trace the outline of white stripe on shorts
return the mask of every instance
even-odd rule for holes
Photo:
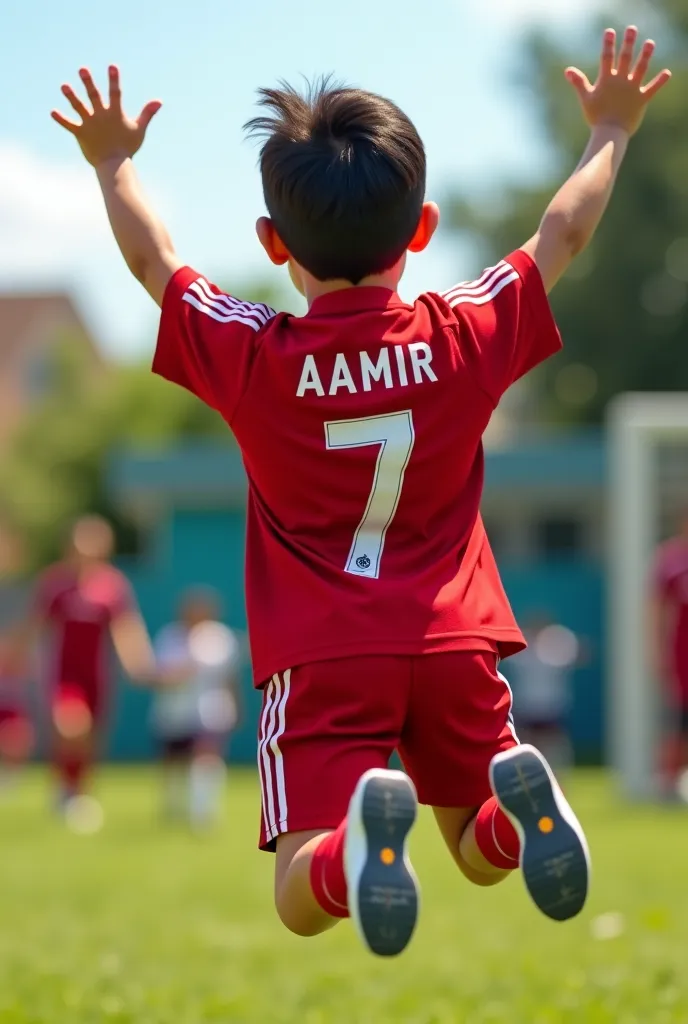
[[[283,756],[279,746],[279,740],[284,733],[286,726],[286,706],[290,690],[291,670],[286,670],[282,679],[276,672],[266,689],[264,708],[262,716],[258,749],[258,760],[265,831],[267,839],[274,839],[281,833],[288,830],[287,819],[288,811]]]
[[[516,732],[513,711],[513,692],[507,678],[498,670],[497,674],[500,679],[506,686],[508,690],[510,699],[510,704],[507,721],[514,739],[517,744],[521,744]]]
[[[266,837],[271,838],[271,817],[274,818],[274,808],[272,792],[272,779],[269,758],[266,751],[266,747],[269,737],[267,722],[273,707],[275,684],[272,680],[266,687],[257,754],[261,794],[263,817]],[[270,805],[272,805],[272,815],[270,816]]]
[[[278,741],[284,733],[286,725],[286,707],[290,692],[291,676],[291,669],[284,671],[283,680],[283,690],[278,707],[278,727],[270,742],[270,748],[274,756],[279,820],[274,830],[274,835],[288,831],[287,817],[288,811],[283,756]]]

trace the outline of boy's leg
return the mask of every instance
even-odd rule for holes
[[[204,827],[211,824],[218,818],[227,775],[226,765],[224,757],[224,735],[213,732],[202,732],[192,740],[192,753],[189,782],[190,812],[191,821],[194,826]]]
[[[360,778],[350,802],[347,816],[336,830],[326,833],[305,832],[280,836],[277,845],[275,896],[278,912],[284,924],[296,934],[307,936],[318,934],[334,925],[338,919],[351,916],[362,939],[371,951],[384,956],[396,955],[406,947],[415,927],[418,908],[418,885],[406,851],[406,839],[415,820],[417,807],[415,791],[408,777],[401,772],[372,768]]]
[[[405,840],[416,814],[415,792],[407,777],[386,768],[403,724],[410,682],[409,659],[379,657],[335,660],[303,666],[276,676],[265,686],[258,750],[263,810],[261,848],[277,852],[275,895],[279,916],[293,932],[310,936],[331,927],[339,917],[351,914],[369,948],[386,956],[401,950],[411,936],[417,908],[417,887],[406,857]],[[377,947],[374,935],[375,908],[383,907],[397,915],[388,949]],[[401,922],[404,899],[412,912]]]
[[[559,919],[572,916],[581,909],[587,893],[589,861],[583,833],[544,759],[532,747],[518,747],[511,717],[511,692],[504,677],[496,670],[496,656],[485,651],[439,653],[414,660],[416,668],[409,717],[402,735],[402,756],[418,788],[421,802],[432,804],[442,833],[457,864],[469,879],[479,885],[493,885],[521,865],[532,898],[543,912]]]
[[[84,791],[94,758],[96,747],[96,733],[95,704],[83,688],[63,685],[57,688],[52,708],[53,742],[54,767],[60,784],[60,800],[64,803]]]
[[[680,797],[685,799],[681,791],[684,787],[683,780],[684,771],[688,768],[688,700],[684,697],[672,711],[661,748],[661,772],[664,794],[670,798]]]
[[[275,903],[280,919],[289,930],[301,936],[313,936],[331,928],[341,919],[349,916],[343,862],[337,864],[336,856],[328,857],[329,873],[334,877],[329,886],[325,880],[325,863],[322,872],[314,872],[314,856],[323,841],[336,833],[312,830],[281,835],[277,841],[275,875]],[[320,891],[316,897],[312,876],[320,877]]]
[[[0,761],[6,769],[11,770],[18,769],[29,759],[34,743],[35,734],[32,722],[21,707],[7,707],[0,709]]]
[[[160,745],[161,779],[161,816],[169,821],[183,820],[187,817],[188,807],[188,778],[192,743],[189,737],[167,737],[161,736],[159,741]]]
[[[492,886],[502,881],[518,866],[519,850],[519,839],[513,827],[498,806],[495,798],[491,798],[480,807],[459,808],[434,807],[433,811],[441,833],[452,856],[462,872],[473,884],[486,887]],[[482,843],[477,840],[476,831],[481,835]]]

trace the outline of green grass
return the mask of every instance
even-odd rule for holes
[[[412,849],[424,890],[423,917],[411,948],[398,960],[382,963],[363,952],[347,922],[319,939],[299,940],[280,929],[271,905],[272,858],[254,849],[258,822],[258,789],[252,774],[236,772],[231,780],[226,823],[216,835],[201,839],[158,826],[155,815],[155,781],[152,772],[109,771],[99,786],[108,816],[104,830],[95,837],[73,837],[46,813],[48,798],[44,775],[35,772],[0,808],[0,1023],[8,1024],[92,1024],[96,1022],[150,1024],[392,1024],[657,1024],[688,1021],[688,814],[669,809],[632,809],[616,803],[600,774],[582,774],[574,782],[571,793],[589,834],[595,865],[594,889],[584,916],[569,925],[556,925],[540,917],[528,903],[517,877],[491,890],[475,890],[454,870],[427,814],[423,814]],[[596,918],[607,913],[623,914],[623,934],[604,940],[594,937]]]

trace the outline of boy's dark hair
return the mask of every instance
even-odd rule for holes
[[[356,284],[369,275],[387,270],[401,258],[417,228],[425,195],[426,162],[423,144],[412,122],[394,103],[373,93],[334,85],[328,77],[308,85],[304,95],[284,82],[279,89],[260,89],[260,104],[270,112],[249,121],[244,128],[251,135],[265,136],[260,161],[265,202],[278,234],[294,259],[319,280],[344,279]]]

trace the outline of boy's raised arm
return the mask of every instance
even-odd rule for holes
[[[81,69],[79,73],[91,104],[90,110],[69,85],[62,86],[62,92],[81,119],[81,123],[70,120],[57,111],[52,112],[53,119],[75,136],[84,156],[95,169],[99,180],[112,230],[129,269],[143,285],[157,304],[161,305],[166,285],[172,275],[182,264],[176,254],[168,233],[143,196],[131,159],[142,145],[148,125],[162,105],[158,100],[147,103],[136,120],[129,119],[122,109],[119,70],[113,65],[109,69],[109,101],[106,107],[88,69]]]
[[[547,291],[552,289],[572,261],[589,243],[605,211],[630,138],[640,126],[648,103],[672,76],[668,70],[663,70],[648,85],[643,85],[654,50],[654,43],[646,40],[634,64],[634,51],[638,33],[636,27],[627,27],[617,61],[615,32],[612,28],[605,31],[599,73],[594,86],[577,68],[567,68],[566,76],[578,93],[585,117],[591,128],[591,138],[576,171],[565,183],[548,206],[537,233],[522,247],[537,263]]]

